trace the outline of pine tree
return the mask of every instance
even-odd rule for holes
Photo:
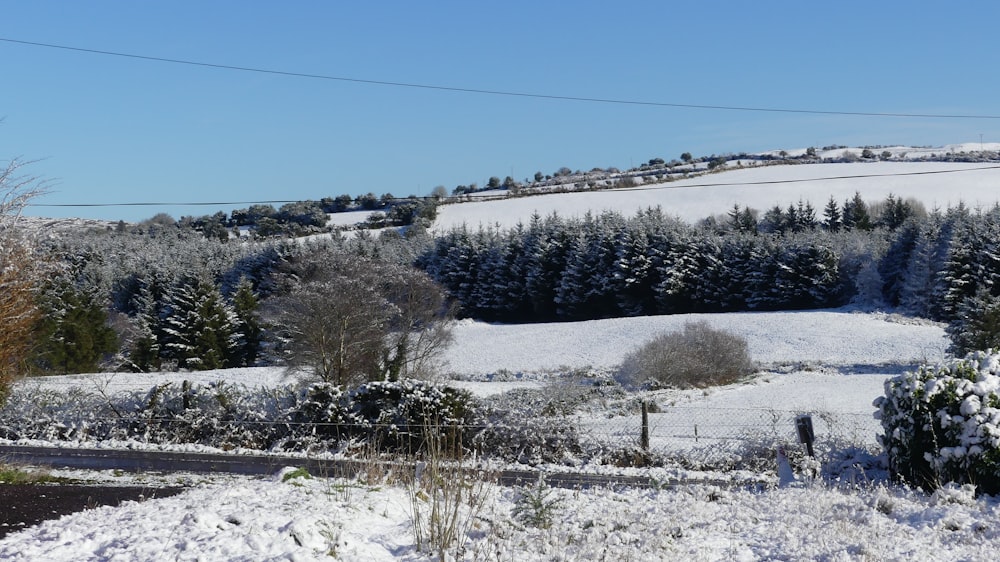
[[[107,325],[108,317],[106,310],[97,303],[92,296],[77,289],[63,281],[50,288],[42,299],[43,318],[37,329],[36,363],[41,369],[62,374],[75,373],[89,373],[98,371],[102,360],[117,350],[117,334]]]
[[[862,198],[859,192],[856,192],[852,199],[845,202],[843,206],[843,214],[842,219],[843,227],[848,230],[855,229],[868,231],[872,229],[872,224],[867,205]]]
[[[993,295],[984,287],[980,287],[975,294],[965,299],[959,306],[955,317],[948,325],[946,330],[952,342],[948,351],[957,356],[961,356],[973,351],[983,351],[989,349],[1000,349],[1000,297]]]
[[[162,360],[160,356],[162,331],[161,322],[159,289],[156,284],[142,282],[131,302],[131,307],[136,311],[133,319],[134,329],[134,334],[129,345],[129,353],[128,360],[130,369],[140,372],[149,372],[161,370]]]
[[[238,329],[238,321],[233,310],[225,301],[215,284],[204,278],[182,280],[167,297],[163,322],[164,342],[161,353],[164,359],[175,361],[177,367],[198,370],[218,369],[232,366],[239,354],[238,343],[242,336]]]
[[[263,338],[264,331],[257,314],[259,303],[251,282],[243,276],[238,284],[232,298],[232,310],[236,320],[236,332],[241,335],[234,353],[232,363],[237,366],[252,366],[256,364]]]
[[[824,216],[823,225],[826,230],[830,232],[837,232],[841,230],[842,224],[842,215],[839,207],[832,194],[824,209]]]

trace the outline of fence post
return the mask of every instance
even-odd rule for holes
[[[649,431],[648,408],[647,402],[644,399],[641,403],[641,424],[640,447],[647,452],[649,449]]]
[[[799,440],[802,443],[806,445],[807,452],[810,457],[815,457],[813,448],[814,436],[813,427],[811,417],[809,414],[802,414],[795,417],[795,422]]]

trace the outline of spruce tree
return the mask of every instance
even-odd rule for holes
[[[92,296],[64,282],[60,282],[48,290],[42,300],[43,318],[37,330],[36,365],[43,370],[62,374],[98,372],[102,360],[117,350],[117,334],[107,325],[108,316],[106,311]]]
[[[232,363],[238,366],[252,366],[256,364],[263,338],[264,331],[257,314],[259,303],[252,284],[247,278],[243,277],[238,284],[232,298],[232,310],[236,319],[236,330],[241,336],[237,344]]]
[[[218,288],[210,280],[201,277],[193,279],[185,279],[175,286],[167,298],[166,312],[163,322],[164,342],[161,355],[166,359],[175,361],[177,367],[198,370],[218,369],[232,366],[239,355],[237,344],[242,336],[239,330],[235,313],[224,300]]]

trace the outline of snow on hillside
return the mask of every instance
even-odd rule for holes
[[[763,364],[818,364],[842,366],[860,365],[911,364],[925,360],[938,361],[944,358],[947,341],[940,325],[907,324],[892,316],[834,311],[800,311],[678,315],[607,319],[584,322],[513,325],[491,324],[466,320],[459,322],[455,334],[455,343],[446,353],[445,371],[463,375],[477,375],[505,370],[515,372],[534,372],[564,368],[609,368],[620,363],[625,354],[660,333],[679,330],[689,321],[706,321],[714,327],[740,335],[748,340],[750,357]]]
[[[971,207],[990,206],[998,201],[997,187],[1000,183],[1000,165],[981,163],[929,162],[893,162],[880,162],[756,166],[636,188],[551,194],[484,202],[471,202],[441,206],[434,227],[440,231],[463,225],[510,228],[518,223],[528,224],[533,213],[544,216],[555,212],[566,217],[581,216],[587,212],[616,211],[630,217],[643,208],[659,206],[669,215],[691,222],[728,212],[734,204],[764,211],[776,205],[783,208],[800,200],[811,203],[820,212],[831,196],[840,204],[858,192],[868,201],[880,201],[890,194],[906,198],[914,197],[929,209],[950,207],[962,202]]]
[[[746,338],[751,358],[765,367],[797,366],[828,367],[846,371],[891,365],[911,366],[921,361],[943,361],[948,343],[941,325],[906,320],[892,315],[830,310],[824,311],[769,312],[674,315],[608,319],[595,321],[514,325],[492,324],[469,320],[458,321],[454,329],[454,341],[444,354],[443,372],[461,379],[478,380],[522,378],[536,380],[546,373],[589,368],[608,370],[618,365],[626,354],[659,333],[680,330],[687,321],[702,321]],[[272,386],[292,382],[280,366],[176,373],[131,373],[72,375],[28,379],[21,384],[42,384],[48,387],[72,385],[108,391],[145,390],[161,382],[185,380],[206,384],[219,381],[243,384],[249,387]]]

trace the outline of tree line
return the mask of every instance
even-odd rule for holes
[[[452,313],[489,321],[520,322],[564,321],[657,314],[800,309],[846,305],[892,309],[945,322],[957,349],[1000,345],[1000,241],[1000,210],[957,207],[929,212],[895,197],[869,205],[858,197],[826,207],[820,217],[805,203],[778,206],[761,215],[743,207],[691,226],[653,208],[628,218],[613,212],[580,217],[538,216],[510,230],[457,228],[434,237],[424,228],[314,240],[257,240],[224,243],[189,230],[163,227],[134,231],[99,231],[47,236],[39,249],[52,265],[38,298],[39,317],[31,363],[39,372],[82,372],[108,368],[140,370],[201,369],[297,362],[327,381],[358,381],[400,377],[424,369],[418,345],[438,347],[448,340],[445,331],[420,342],[404,338],[403,326],[437,328]],[[299,345],[307,339],[306,330],[333,330],[322,336],[354,354],[313,353]],[[287,315],[298,306],[298,321]]]
[[[801,203],[771,209],[760,221],[751,210],[734,208],[725,221],[711,219],[692,226],[666,216],[661,209],[647,209],[628,219],[615,212],[574,218],[533,216],[529,222],[508,230],[458,227],[436,238],[432,247],[415,262],[445,287],[461,305],[460,315],[488,321],[517,322],[571,321],[626,316],[704,312],[784,310],[856,305],[870,309],[891,309],[947,323],[956,353],[1000,345],[1000,207],[972,210],[964,205],[928,212],[920,206],[893,196],[869,206],[858,195],[840,207],[831,202],[820,221],[809,206]]]

